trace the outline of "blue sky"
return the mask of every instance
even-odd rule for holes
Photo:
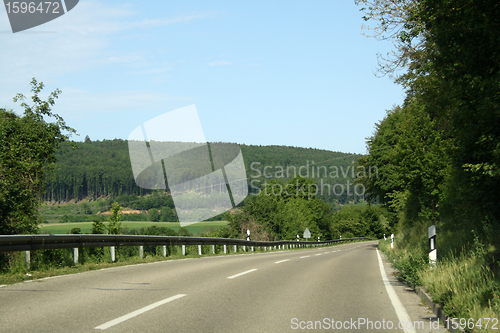
[[[5,10],[0,8],[0,74],[0,106],[21,110],[11,99],[18,91],[29,95],[29,82],[33,76],[45,83],[47,94],[57,88],[63,90],[53,110],[81,135],[72,139],[82,142],[87,134],[93,140],[121,138],[126,139],[132,130],[149,119],[178,108],[195,103],[207,140],[262,145],[282,145],[323,149],[353,153],[366,153],[365,138],[373,134],[374,126],[394,104],[403,103],[404,91],[388,77],[376,77],[377,53],[385,54],[392,49],[391,43],[363,36],[361,13],[352,0],[270,1],[114,1],[80,0],[79,4],[65,15],[43,25],[13,35]]]

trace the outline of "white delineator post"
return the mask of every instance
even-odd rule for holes
[[[73,254],[74,264],[77,264],[78,262],[78,254],[79,256],[78,248],[73,248]]]
[[[30,267],[30,251],[25,251],[25,261],[27,269],[31,268]]]
[[[110,247],[111,261],[114,262],[115,260],[115,247],[113,246]]]
[[[431,265],[435,267],[436,267],[437,261],[436,237],[436,229],[435,225],[432,225],[432,226],[428,228],[429,248],[429,260]]]
[[[394,234],[391,234],[391,248],[395,247],[394,246]]]

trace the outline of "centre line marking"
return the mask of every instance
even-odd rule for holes
[[[310,256],[301,256],[303,257],[299,257],[302,258],[308,258]]]
[[[317,253],[319,254],[314,254],[317,256],[321,255],[321,253]]]
[[[291,259],[286,259],[284,260],[283,260],[275,262],[275,264],[277,264],[288,261]]]
[[[94,329],[99,330],[104,330],[141,314],[153,309],[157,307],[183,297],[187,295],[185,294],[179,294],[174,296],[173,296],[163,300],[157,302],[125,315],[116,319],[110,321],[94,328]]]
[[[226,278],[231,279],[232,279],[243,275],[257,270],[258,269],[253,269],[240,273],[236,274]]]

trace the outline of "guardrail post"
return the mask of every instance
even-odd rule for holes
[[[77,264],[78,263],[78,259],[79,255],[78,248],[73,248],[74,264]]]
[[[163,245],[163,256],[166,257],[167,253],[166,249],[166,245]]]
[[[201,245],[198,245],[198,253],[201,257],[202,253]]]
[[[25,261],[27,269],[31,268],[30,267],[30,251],[25,251]]]
[[[110,248],[111,257],[111,261],[114,262],[115,260],[115,248],[116,247],[112,246]]]
[[[224,245],[224,254],[228,253],[227,252],[227,247],[225,243]]]
[[[143,245],[139,246],[139,255],[142,260],[143,258],[143,246],[141,246]]]
[[[212,245],[212,253],[215,254],[215,245]]]
[[[237,245],[234,245],[234,252],[237,253]]]
[[[182,244],[182,255],[185,255],[186,253],[186,251],[185,244]]]

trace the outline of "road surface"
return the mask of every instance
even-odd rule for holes
[[[299,331],[378,332],[405,332],[397,327],[400,321],[406,319],[414,323],[420,320],[424,326],[411,329],[415,325],[406,323],[406,332],[444,332],[444,330],[431,329],[429,318],[435,317],[418,304],[418,297],[404,291],[404,286],[395,282],[387,263],[381,263],[376,242],[363,242],[319,248],[186,259],[112,268],[0,287],[0,332],[142,332],[295,332]],[[394,301],[394,295],[401,302]]]

